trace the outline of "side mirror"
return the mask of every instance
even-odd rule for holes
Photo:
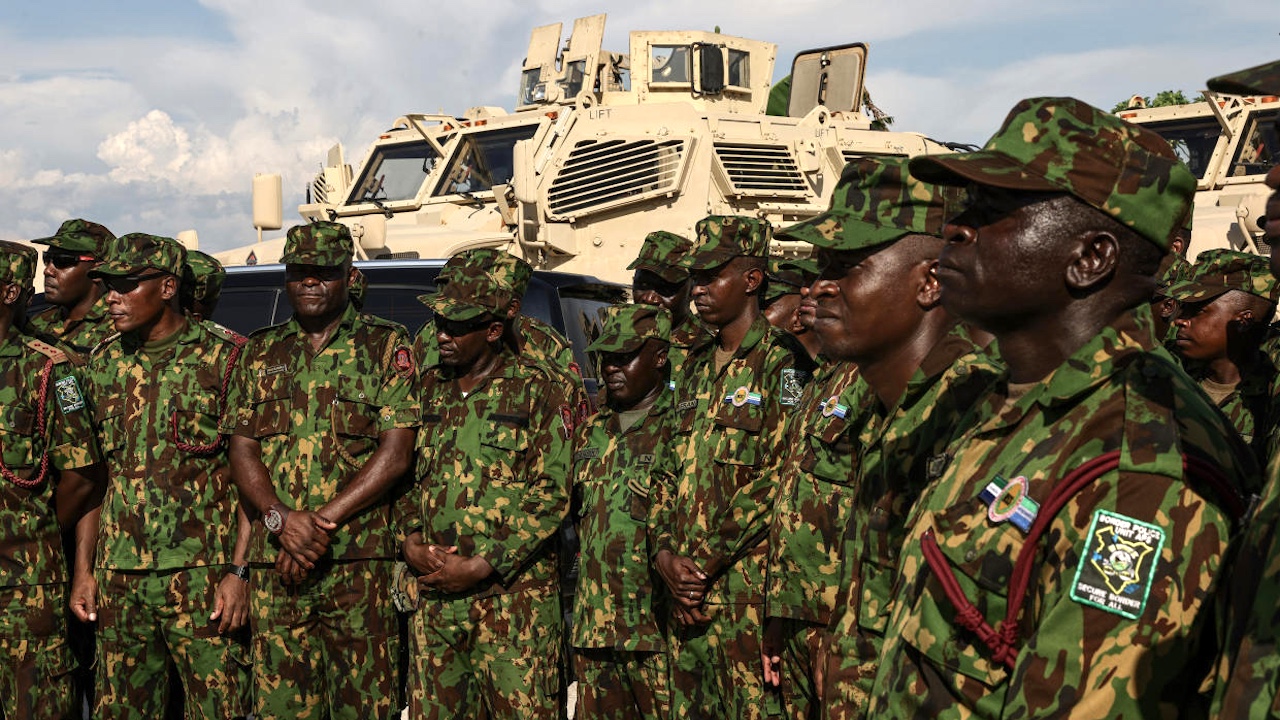
[[[725,72],[723,56],[719,45],[698,43],[693,46],[698,59],[699,71],[698,76],[699,84],[695,91],[705,95],[718,95],[723,92],[725,85]]]

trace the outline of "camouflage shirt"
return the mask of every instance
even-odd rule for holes
[[[555,533],[568,511],[571,434],[574,424],[574,390],[540,364],[504,349],[497,365],[470,393],[463,393],[449,368],[441,366],[423,369],[420,381],[423,428],[417,444],[419,491],[406,497],[417,500],[417,515],[407,520],[406,533],[421,529],[425,542],[458,547],[460,554],[485,557],[496,573],[495,582],[475,588],[479,594],[497,594],[556,580]]]
[[[844,362],[825,366],[807,387],[795,413],[789,417],[784,451],[771,473],[780,480],[769,538],[769,557],[765,600],[766,616],[797,619],[826,626],[835,608],[842,566],[842,537],[852,509],[854,472],[859,453],[857,442],[860,416],[864,413],[870,389],[858,374],[855,364]]]
[[[1194,667],[1202,631],[1214,615],[1204,602],[1212,596],[1233,522],[1224,506],[1233,492],[1184,473],[1184,454],[1209,461],[1238,489],[1255,471],[1252,459],[1221,416],[1153,338],[1151,311],[1145,306],[1122,314],[1041,381],[1013,388],[1002,378],[959,424],[964,433],[944,455],[928,459],[931,482],[911,512],[870,711],[871,717],[1053,717],[1076,713],[1090,717],[1151,717],[1195,714],[1202,669]],[[1029,526],[1056,486],[1077,468],[1114,450],[1120,463],[1068,499],[1037,544],[1027,592],[1015,621],[1019,637],[1010,669],[977,635],[958,626],[957,610],[934,567],[947,571],[987,625],[999,627],[1013,598],[1008,595],[1014,564]],[[925,559],[931,542],[936,542],[935,567]]]
[[[706,597],[710,604],[763,603],[768,528],[778,479],[765,471],[776,459],[784,433],[784,417],[797,409],[811,370],[805,359],[796,359],[780,334],[761,316],[754,321],[732,358],[718,371],[715,364],[716,342],[710,341],[693,350],[675,384],[675,434],[671,458],[656,489],[651,516],[651,552],[664,550],[693,559],[714,581]]]
[[[36,334],[53,338],[79,354],[87,356],[97,345],[115,334],[114,325],[107,315],[106,295],[102,295],[90,308],[82,319],[75,321],[66,321],[62,315],[62,308],[58,306],[50,307],[29,319],[31,331]]]
[[[658,456],[670,448],[671,393],[663,392],[645,417],[623,432],[617,414],[605,405],[575,433],[574,470],[578,534],[581,547],[571,644],[580,648],[606,648],[623,651],[651,651],[661,649],[663,642],[654,605],[655,582],[647,550],[647,525],[650,502],[651,473]]]
[[[1269,455],[1269,439],[1272,432],[1271,409],[1271,396],[1272,372],[1268,362],[1263,361],[1256,372],[1246,374],[1232,392],[1217,405],[1243,439],[1253,450],[1259,466],[1266,466]],[[1249,487],[1249,491],[1254,494],[1260,491],[1261,487]]]
[[[215,565],[229,562],[236,532],[236,492],[230,477],[225,446],[219,443],[218,423],[227,373],[238,336],[210,323],[198,323],[188,318],[176,333],[157,343],[143,343],[135,334],[118,335],[98,346],[88,363],[85,390],[93,410],[93,422],[110,481],[102,505],[96,562],[99,567],[117,570],[158,570]],[[195,446],[216,446],[216,450],[194,451]]]
[[[66,582],[67,578],[60,532],[54,506],[54,469],[82,468],[97,461],[98,453],[78,374],[64,353],[13,331],[0,340],[0,451],[5,477],[0,478],[0,587]],[[26,483],[40,473],[41,459],[48,452],[45,480],[31,487],[21,487],[9,474]],[[44,416],[45,429],[42,437],[39,431],[40,414]],[[40,401],[42,384],[46,388],[43,406]],[[35,343],[48,349],[42,351],[27,343]]]
[[[690,314],[686,317],[685,321],[672,328],[668,353],[669,362],[673,378],[682,371],[685,360],[693,349],[709,341],[712,337],[711,331],[694,315]]]
[[[291,508],[318,509],[342,491],[377,449],[381,433],[395,429],[410,429],[419,426],[419,406],[413,395],[414,362],[406,331],[399,325],[374,316],[362,314],[349,304],[327,344],[318,353],[295,318],[252,334],[234,375],[222,432],[253,438],[260,444],[262,462],[274,475],[275,489]],[[352,517],[336,534],[329,547],[329,558],[347,560],[394,557],[397,550],[389,528],[389,496]],[[250,557],[255,561],[274,562],[278,552],[278,539],[256,524]]]

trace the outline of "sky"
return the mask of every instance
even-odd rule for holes
[[[376,134],[405,112],[460,113],[478,104],[512,107],[531,28],[587,15],[608,12],[604,48],[625,53],[630,30],[711,29],[779,44],[775,80],[785,75],[797,51],[857,41],[869,44],[866,86],[879,107],[895,118],[894,129],[918,131],[940,140],[981,143],[994,132],[1010,107],[1026,96],[1071,95],[1106,109],[1129,97],[1178,88],[1193,96],[1211,76],[1280,58],[1280,6],[1273,0],[806,0],[651,0],[644,2],[565,0],[490,0],[486,2],[278,0],[48,0],[0,6],[0,239],[27,239],[51,235],[63,220],[77,216],[102,222],[117,233],[146,232],[170,236],[194,228],[203,250],[216,251],[253,242],[250,189],[254,173],[283,174],[286,226],[299,220],[295,208],[333,143],[342,142],[349,162],[359,162]]]

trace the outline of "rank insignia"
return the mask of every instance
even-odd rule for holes
[[[1072,600],[1132,619],[1138,619],[1143,613],[1165,538],[1164,528],[1102,509],[1095,511],[1085,540],[1086,548],[1082,555],[1070,593]]]
[[[85,408],[85,403],[81,392],[74,376],[69,375],[56,381],[55,388],[60,407],[64,415]]]
[[[732,393],[726,395],[723,401],[731,403],[735,407],[741,407],[747,404],[758,406],[761,404],[762,398],[760,393],[751,392],[747,386],[741,386]]]
[[[845,419],[849,410],[848,406],[838,403],[838,395],[833,395],[819,405],[822,416],[827,419],[833,415],[841,419]]]
[[[1027,479],[1021,475],[1009,481],[998,475],[982,491],[979,499],[988,505],[988,518],[994,523],[1009,521],[1026,535],[1039,510],[1039,504],[1027,496]]]

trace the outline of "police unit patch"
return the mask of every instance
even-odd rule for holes
[[[407,376],[413,372],[414,364],[412,354],[408,347],[401,345],[395,349],[393,357],[393,364],[398,374],[402,376]]]
[[[1105,510],[1096,510],[1093,516],[1070,595],[1074,601],[1133,619],[1141,617],[1148,598],[1155,571],[1165,540],[1164,528]]]
[[[1008,480],[998,475],[984,488],[979,499],[988,506],[988,517],[994,524],[1009,521],[1025,535],[1029,530],[1039,510],[1039,504],[1027,495],[1028,484],[1026,478],[1021,476]]]
[[[55,386],[57,396],[63,415],[85,408],[85,403],[75,377],[69,375],[56,381]]]
[[[781,388],[779,396],[779,403],[786,406],[795,406],[799,405],[804,386],[809,380],[809,373],[793,368],[783,368],[781,372]]]

